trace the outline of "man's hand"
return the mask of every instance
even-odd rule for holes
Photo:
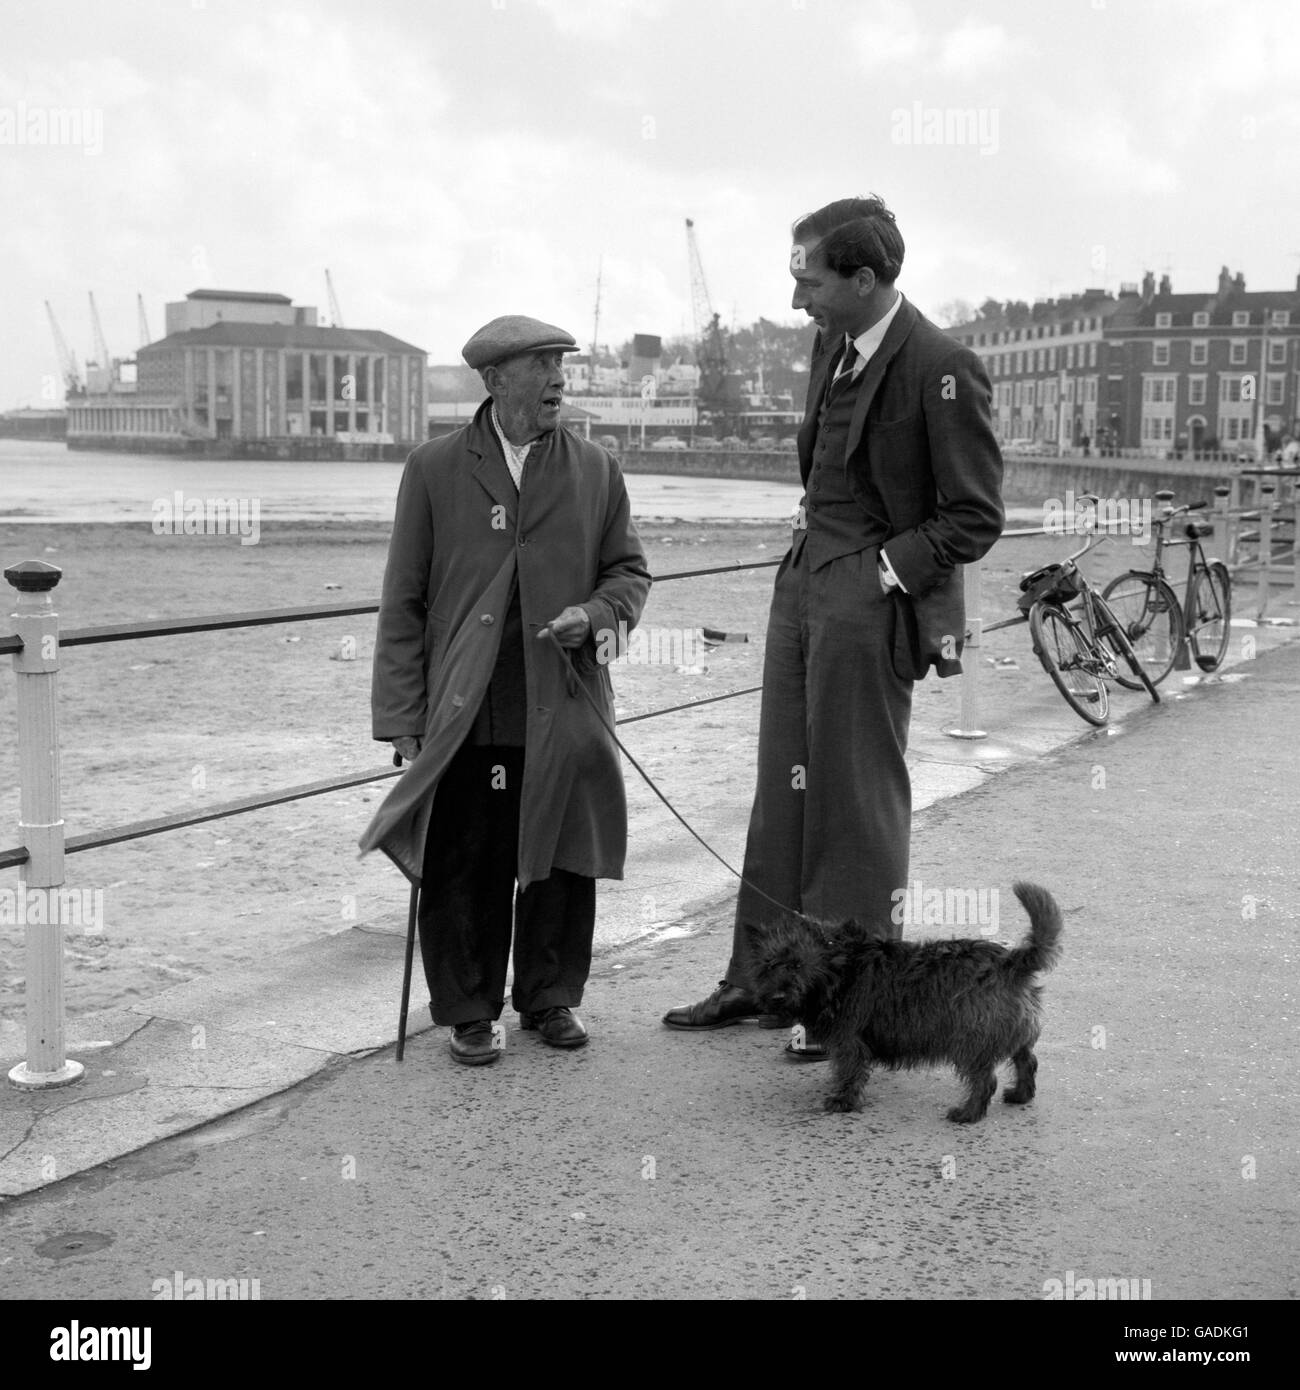
[[[538,632],[537,639],[544,639],[549,629],[561,647],[577,648],[585,641],[591,630],[590,618],[583,608],[576,606],[568,606],[558,616]]]
[[[399,756],[406,762],[413,762],[421,749],[422,741],[418,736],[404,736],[389,740]]]

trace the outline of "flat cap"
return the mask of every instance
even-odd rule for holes
[[[579,348],[573,336],[556,326],[526,316],[508,315],[494,319],[476,331],[466,343],[462,351],[464,359],[470,367],[478,370],[521,353],[536,351],[575,351]]]

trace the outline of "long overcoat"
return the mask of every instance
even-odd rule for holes
[[[451,759],[467,737],[492,675],[516,576],[524,628],[527,724],[516,876],[522,888],[557,868],[592,877],[621,878],[626,850],[626,802],[618,751],[593,708],[576,689],[569,694],[568,660],[551,640],[534,635],[568,605],[581,605],[591,618],[591,636],[574,653],[574,669],[612,727],[614,715],[609,669],[596,655],[612,649],[609,636],[636,627],[651,583],[619,466],[604,449],[561,427],[540,438],[528,455],[520,493],[513,484],[485,403],[466,428],[418,447],[409,458],[401,481],[379,612],[372,685],[373,737],[422,736],[423,748],[377,811],[360,842],[361,852],[381,848],[414,883],[420,880],[434,792]]]
[[[905,300],[864,370],[846,440],[846,475],[850,490],[869,513],[886,516],[891,534],[882,547],[904,588],[891,591],[896,613],[893,660],[898,675],[919,681],[932,665],[940,676],[958,675],[966,624],[961,566],[980,559],[999,537],[1004,517],[1001,496],[1003,465],[991,419],[989,379],[977,355],[935,326]],[[819,407],[841,340],[825,342],[819,333],[813,351],[806,418],[797,438],[804,485],[810,476]]]

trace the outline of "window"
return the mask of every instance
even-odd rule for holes
[[[1234,375],[1221,375],[1219,379],[1219,398],[1221,403],[1226,402],[1237,403],[1243,400],[1243,377]]]
[[[1246,361],[1247,345],[1244,340],[1230,340],[1230,355],[1229,360],[1231,365],[1244,365]]]
[[[1250,316],[1249,311],[1241,310],[1233,311],[1232,318],[1232,326],[1237,327],[1248,326],[1250,323]]]
[[[1153,365],[1164,366],[1169,364],[1170,343],[1166,340],[1153,342]]]
[[[1066,368],[1071,370],[1074,366],[1074,345],[1072,344],[1067,346],[1066,351]]]
[[[1193,328],[1208,327],[1210,322],[1210,314],[1206,311],[1198,311],[1193,314]]]
[[[1095,367],[1097,364],[1097,344],[1094,342],[1089,345],[1089,358],[1088,363],[1089,367]]]
[[[1172,314],[1169,312],[1158,312],[1155,317],[1155,326],[1157,329],[1164,328],[1170,328],[1172,325]]]
[[[1279,406],[1284,404],[1284,389],[1285,377],[1280,374],[1269,374],[1266,378],[1266,386],[1265,403],[1270,406]]]
[[[1275,326],[1284,327],[1289,325],[1289,311],[1285,310],[1273,310],[1271,316],[1271,323]]]
[[[1190,359],[1191,365],[1206,365],[1208,361],[1208,340],[1193,340],[1190,345]]]
[[[1270,365],[1284,365],[1286,361],[1287,349],[1287,341],[1280,339],[1269,339],[1268,361]]]
[[[1188,403],[1192,406],[1200,406],[1206,404],[1206,376],[1193,376],[1188,379]]]
[[[1057,368],[1057,349],[1053,347],[1048,350],[1048,369],[1054,372]]]
[[[303,395],[303,360],[301,352],[290,351],[285,354],[286,390],[286,396],[287,400],[300,403]]]

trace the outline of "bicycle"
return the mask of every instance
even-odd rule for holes
[[[1027,613],[1034,651],[1069,705],[1086,721],[1101,728],[1109,719],[1108,680],[1119,679],[1119,660],[1123,661],[1147,692],[1156,704],[1161,699],[1119,621],[1103,597],[1078,569],[1077,560],[1110,537],[1103,535],[1092,540],[1065,559],[1024,575],[1020,582],[1022,596],[1017,605]]]
[[[1185,640],[1199,669],[1212,672],[1222,664],[1230,640],[1231,580],[1227,566],[1220,560],[1206,558],[1201,542],[1213,533],[1213,524],[1190,515],[1209,506],[1203,501],[1172,508],[1173,492],[1163,489],[1154,494],[1156,502],[1165,503],[1162,516],[1153,522],[1156,538],[1155,553],[1150,571],[1131,570],[1112,579],[1101,593],[1116,614],[1153,684],[1158,684],[1173,670]],[[1166,577],[1161,558],[1166,547],[1189,546],[1189,564],[1183,600]],[[1168,540],[1165,534],[1179,515],[1187,515],[1182,540]],[[1140,688],[1121,674],[1120,682],[1132,689]]]

